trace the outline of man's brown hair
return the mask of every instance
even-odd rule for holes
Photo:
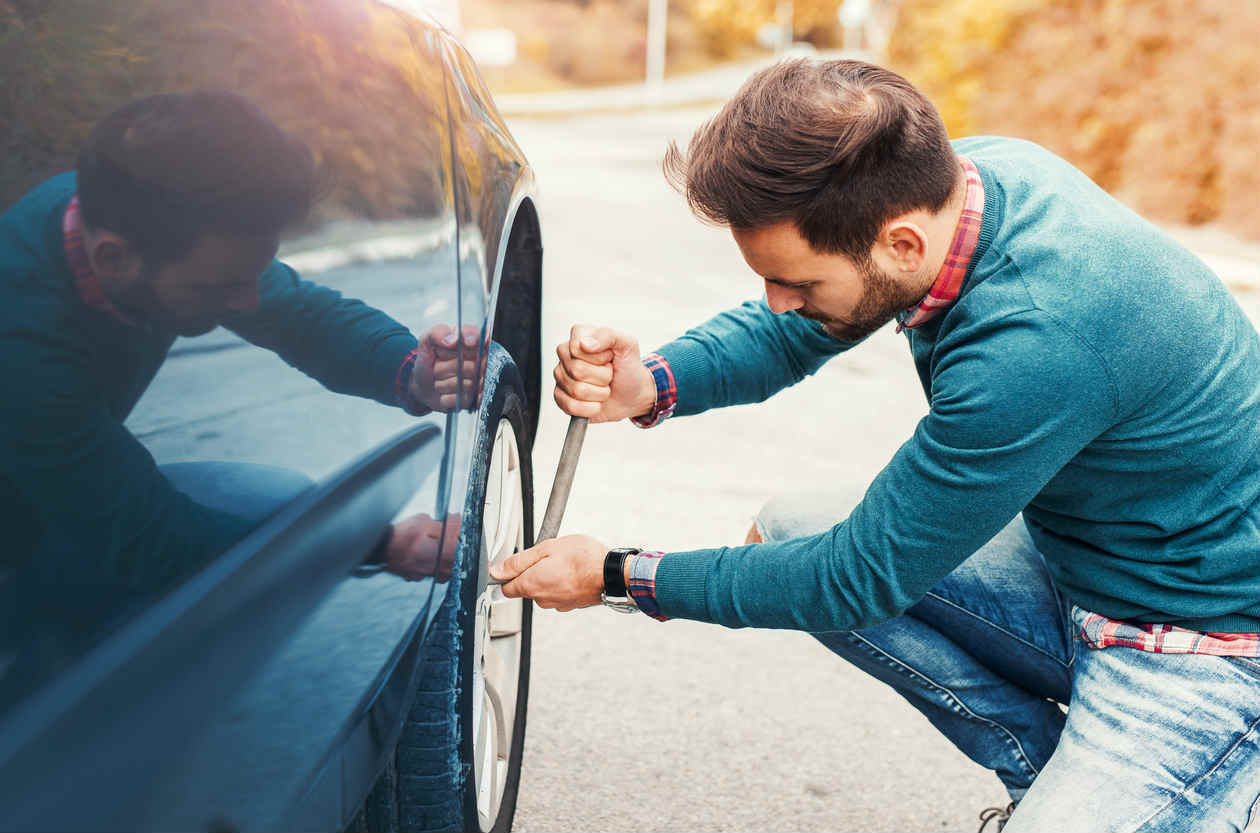
[[[755,229],[791,220],[815,251],[844,254],[856,262],[866,262],[881,227],[892,218],[916,208],[936,212],[946,206],[958,179],[958,164],[940,116],[929,100],[899,74],[862,61],[797,59],[776,64],[753,75],[717,115],[693,134],[685,154],[671,142],[663,164],[667,179],[685,195],[693,211],[705,220],[738,229]]]

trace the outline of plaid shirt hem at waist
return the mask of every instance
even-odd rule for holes
[[[1244,657],[1260,657],[1260,633],[1203,633],[1164,624],[1145,625],[1114,620],[1080,608],[1073,608],[1073,618],[1085,643],[1091,648],[1126,647],[1155,653],[1191,654]]]
[[[667,360],[658,353],[653,353],[643,358],[643,365],[651,372],[657,388],[657,397],[652,409],[647,414],[630,419],[632,423],[641,428],[651,428],[672,416],[677,406],[677,388],[672,370]]]

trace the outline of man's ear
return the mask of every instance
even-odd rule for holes
[[[894,219],[884,226],[879,236],[877,248],[882,249],[881,253],[887,260],[887,264],[897,271],[910,274],[919,272],[923,267],[927,259],[928,239],[925,230],[915,222],[903,217]]]
[[[127,286],[140,278],[142,271],[142,261],[132,245],[124,238],[113,232],[101,230],[92,230],[84,235],[86,252],[94,272],[103,282],[115,287]]]

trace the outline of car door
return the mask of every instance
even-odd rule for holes
[[[289,346],[269,327],[240,323],[173,343],[123,424],[163,473],[193,473],[180,490],[197,502],[200,471],[281,472],[297,486],[247,535],[199,568],[130,602],[100,603],[101,615],[68,626],[59,619],[14,622],[0,654],[0,800],[6,829],[330,829],[345,825],[392,745],[420,669],[418,643],[441,587],[442,562],[467,470],[456,444],[457,407],[412,407],[336,392],[288,359]],[[0,6],[0,63],[12,93],[1,106],[7,152],[0,164],[0,203],[5,209],[49,177],[69,169],[93,125],[120,106],[153,94],[201,89],[226,90],[246,97],[311,149],[322,173],[322,197],[307,220],[283,239],[276,259],[309,283],[393,321],[424,346],[461,327],[452,159],[441,48],[435,29],[374,0],[312,4],[273,0],[121,0],[111,3],[69,0]],[[17,568],[0,575],[0,585],[27,610],[69,608],[65,588]],[[423,523],[425,543],[401,570],[377,547],[392,522]],[[314,323],[304,337],[324,336]]]

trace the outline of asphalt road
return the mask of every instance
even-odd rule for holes
[[[968,761],[897,695],[840,661],[804,633],[734,630],[688,622],[665,623],[594,609],[564,614],[539,610],[535,623],[528,733],[516,826],[519,831],[644,830],[974,830],[979,809],[1008,800],[995,777]],[[906,439],[927,408],[903,338],[886,327],[857,350],[830,363],[814,377],[764,403],[673,421],[647,432],[624,424],[591,426],[562,532],[592,534],[608,544],[676,550],[741,542],[754,514],[769,497],[785,491],[845,490],[866,485]],[[600,323],[635,333],[646,351],[721,310],[760,294],[760,283],[744,264],[726,232],[698,224],[660,175],[659,162],[669,138],[684,139],[708,111],[679,111],[511,121],[512,129],[539,174],[545,258],[544,350],[563,339],[574,322]],[[550,407],[543,415],[534,461],[540,513],[568,418]],[[1241,272],[1227,277],[1235,284],[1260,276],[1260,264],[1230,261]],[[1257,321],[1256,296],[1239,293],[1244,308]]]

